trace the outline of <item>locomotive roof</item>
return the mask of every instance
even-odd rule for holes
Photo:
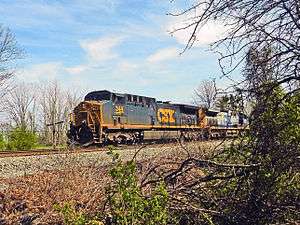
[[[106,95],[114,94],[117,96],[123,97],[131,95],[132,96],[137,96],[154,100],[155,101],[158,103],[169,104],[183,108],[191,110],[198,110],[199,108],[199,106],[184,104],[176,103],[172,103],[169,101],[156,101],[156,99],[152,97],[143,96],[139,95],[125,93],[111,92],[113,91],[104,90],[100,90],[98,91],[93,91],[89,93],[85,96],[85,100],[96,99],[97,99],[97,96]]]
[[[173,105],[186,108],[198,110],[200,108],[198,106],[185,104],[181,104],[175,103],[177,104],[173,104]]]
[[[102,94],[115,94],[117,96],[124,97],[129,95],[133,96],[137,96],[141,97],[155,100],[155,98],[151,97],[150,97],[139,95],[124,93],[119,93],[106,90],[101,90],[97,91],[94,91],[90,92],[85,96],[85,100],[93,98]]]

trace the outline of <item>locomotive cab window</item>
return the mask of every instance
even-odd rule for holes
[[[146,106],[149,107],[150,107],[150,100],[148,99],[146,99]]]
[[[144,98],[140,96],[138,99],[139,104],[143,107],[144,107]]]
[[[97,91],[99,92],[95,91],[97,92],[92,92],[86,95],[85,97],[85,101],[89,101],[91,100],[98,101],[107,100],[111,100],[111,93],[107,91]]]
[[[125,97],[120,95],[113,94],[112,97],[112,102],[116,104],[124,104],[125,102]]]

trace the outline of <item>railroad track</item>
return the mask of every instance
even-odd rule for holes
[[[108,146],[103,146],[105,147],[96,147],[78,148],[68,149],[70,148],[50,149],[37,149],[18,151],[1,151],[0,149],[0,158],[11,157],[18,157],[46,155],[67,154],[83,153],[88,152],[106,151],[108,150]],[[117,151],[118,150],[137,149],[147,147],[162,147],[173,146],[179,143],[175,142],[170,142],[164,143],[160,142],[156,143],[152,142],[146,142],[146,143],[134,145],[128,145],[122,144],[115,147]],[[193,141],[196,143],[201,143],[214,142],[217,140],[207,140],[203,141]]]
[[[18,157],[31,156],[46,155],[65,154],[71,154],[85,152],[97,151],[106,150],[103,148],[95,148],[77,149],[72,150],[65,148],[61,149],[41,149],[37,150],[35,149],[31,150],[15,151],[0,151],[0,158],[11,157]]]
[[[107,146],[103,147],[98,147],[78,148],[70,149],[66,148],[58,149],[41,149],[35,150],[37,149],[18,151],[1,151],[0,149],[0,158],[11,157],[18,157],[33,156],[46,155],[67,154],[72,154],[90,152],[104,151],[108,151],[109,150]],[[158,144],[151,144],[147,143],[149,144],[135,145],[121,145],[115,146],[116,150],[138,149],[144,146],[151,146],[160,145]],[[165,147],[168,144],[164,144]]]
[[[105,147],[96,147],[76,148],[77,147],[70,149],[70,148],[50,149],[39,149],[23,150],[19,151],[11,150],[10,151],[4,150],[0,150],[0,158],[11,157],[17,157],[32,156],[45,155],[66,154],[84,153],[87,152],[106,151],[108,150],[108,146],[103,146]],[[145,145],[150,146],[154,145],[156,144],[152,144],[146,143],[148,144],[134,145],[121,145],[115,146],[116,150],[127,149],[137,149]]]

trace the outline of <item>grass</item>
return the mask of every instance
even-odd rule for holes
[[[21,151],[29,151],[34,149],[35,150],[53,150],[53,146],[51,145],[45,145],[39,144],[34,147],[35,148],[29,149],[24,149]],[[56,149],[66,149],[67,147],[67,145],[60,145],[56,146]],[[17,149],[13,149],[9,150],[4,147],[5,148],[0,148],[0,151],[18,151]]]
[[[53,148],[53,146],[51,145],[45,145],[39,144],[34,148],[38,150],[44,150],[42,149],[48,150],[52,150]],[[56,149],[63,149],[67,148],[67,145],[65,144],[63,145],[58,145],[57,144]]]

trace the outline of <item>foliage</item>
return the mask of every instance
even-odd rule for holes
[[[70,203],[66,203],[61,206],[59,204],[55,204],[54,207],[55,210],[62,214],[64,219],[64,223],[67,225],[102,225],[103,223],[94,219],[90,219],[86,214],[75,209],[74,205]]]
[[[144,196],[141,189],[138,184],[138,180],[136,176],[137,171],[136,164],[133,160],[123,163],[119,160],[119,155],[111,150],[109,153],[113,157],[114,165],[110,172],[110,174],[112,181],[108,189],[109,203],[114,223],[117,224],[153,224],[166,224],[168,217],[167,205],[168,199],[168,194],[164,184],[160,183],[149,196]]]
[[[4,149],[6,144],[4,138],[4,136],[1,132],[0,134],[0,150],[3,150]]]
[[[224,96],[219,97],[216,102],[215,105],[216,107],[220,108],[221,111],[227,110],[229,107],[229,100],[230,100],[228,96],[226,95],[222,95]]]
[[[170,212],[176,215],[191,224],[259,224],[295,224],[300,221],[300,217],[297,209],[300,198],[299,192],[300,186],[299,160],[300,146],[300,92],[296,91],[292,94],[287,94],[282,88],[275,88],[273,83],[264,84],[265,89],[260,90],[262,94],[257,99],[251,117],[250,129],[248,133],[237,140],[232,141],[231,145],[213,150],[212,155],[204,157],[200,155],[190,156],[179,164],[177,168],[169,171],[164,175],[165,182],[173,188],[172,193],[171,204],[176,206],[176,211]]]
[[[256,224],[287,223],[287,221],[296,221],[300,219],[296,210],[299,199],[300,178],[299,167],[297,160],[300,150],[300,92],[288,97],[279,87],[271,90],[268,87],[265,94],[259,99],[253,113],[252,122],[250,126],[250,136],[246,139],[224,152],[223,159],[242,162],[245,164],[260,164],[258,168],[245,172],[242,176],[229,180],[219,191],[219,197],[228,199],[227,205],[225,209],[227,216],[232,224]]]
[[[9,132],[8,136],[7,149],[12,150],[27,150],[31,149],[35,146],[37,142],[37,138],[35,133],[31,131],[29,131],[24,128],[21,128],[17,127],[15,128]]]
[[[215,103],[215,106],[219,108],[220,108],[221,111],[225,111],[230,110],[234,112],[243,112],[244,108],[243,96],[242,96],[241,92],[237,91],[236,92],[236,93],[228,95],[223,95],[219,97]]]
[[[264,45],[260,51],[253,46],[250,47],[246,55],[246,62],[245,66],[243,70],[243,75],[245,79],[245,83],[244,85],[249,93],[249,97],[259,97],[260,93],[255,93],[260,89],[261,85],[266,84],[272,81],[275,81],[277,76],[277,71],[275,71],[273,66],[276,62],[270,61],[276,53],[274,48],[268,45],[265,46]],[[256,75],[260,73],[260,76]]]
[[[296,207],[296,203],[300,196],[296,190],[300,188],[299,184],[299,165],[296,161],[300,151],[300,104],[300,93],[290,96],[286,95],[283,91],[278,88],[269,93],[267,93],[263,96],[268,96],[258,102],[254,112],[257,117],[253,119],[251,130],[252,134],[255,138],[252,144],[254,150],[250,160],[261,162],[260,170],[256,171],[250,177],[252,181],[251,185],[254,190],[250,193],[256,197],[255,202],[250,201],[249,205],[257,210],[262,218],[261,221],[267,223],[274,222],[271,220],[277,219],[282,221],[292,219],[296,215],[293,208]],[[260,205],[258,209],[256,205]]]
[[[124,163],[119,159],[119,155],[113,151],[114,147],[109,146],[109,153],[112,157],[113,161],[113,165],[109,172],[109,174],[112,180],[106,189],[107,193],[106,197],[109,204],[109,211],[112,216],[111,224],[166,224],[168,217],[167,205],[168,199],[168,194],[166,190],[165,185],[161,183],[155,187],[153,191],[147,196],[142,191],[138,184],[136,164],[133,160]],[[64,223],[68,225],[89,225],[104,224],[98,221],[98,217],[90,216],[73,202],[67,202],[62,205],[58,204],[54,204],[54,209],[62,215],[64,220]],[[107,213],[102,211],[97,214],[102,215]]]

